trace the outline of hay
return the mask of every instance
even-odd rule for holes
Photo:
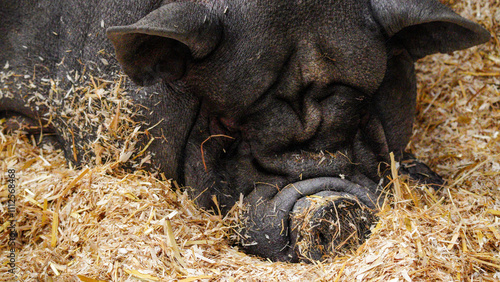
[[[76,121],[103,124],[101,140],[87,151],[99,156],[93,166],[77,170],[68,166],[62,152],[49,144],[40,144],[19,131],[0,135],[1,171],[16,169],[17,185],[17,275],[20,281],[319,281],[408,281],[429,280],[433,281],[472,280],[495,281],[500,279],[500,94],[500,43],[499,39],[500,5],[497,0],[463,1],[448,1],[465,17],[477,20],[489,29],[494,36],[491,43],[465,51],[428,57],[418,63],[419,95],[417,123],[409,149],[448,180],[448,185],[440,192],[397,179],[399,186],[397,202],[385,205],[379,214],[380,220],[365,243],[350,253],[313,264],[273,263],[245,255],[229,244],[234,224],[238,221],[238,213],[234,212],[224,218],[199,211],[187,197],[161,176],[138,170],[126,173],[119,165],[140,155],[141,149],[133,151],[135,137],[129,138],[131,133],[141,134],[146,129],[141,125],[130,125],[130,118],[134,113],[123,99],[113,100],[121,106],[106,107],[101,111],[71,116]],[[4,172],[1,176],[0,209],[1,273],[7,273],[8,237],[7,176]],[[122,90],[117,82],[100,83],[87,80],[87,99],[75,102],[87,105],[104,101],[96,97],[103,91],[119,94]],[[123,132],[130,135],[116,136],[112,133]]]

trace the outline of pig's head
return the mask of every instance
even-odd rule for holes
[[[415,106],[416,87],[413,61],[429,54],[467,48],[489,40],[489,35],[483,28],[459,16],[435,0],[345,0],[331,1],[305,0],[243,1],[233,0],[215,1],[183,1],[167,3],[132,25],[109,28],[108,33],[124,71],[139,85],[151,86],[157,94],[150,96],[138,95],[135,99],[150,109],[148,118],[154,123],[161,121],[152,131],[161,140],[151,147],[156,161],[169,176],[177,178],[192,189],[192,196],[201,207],[209,208],[216,207],[225,212],[243,195],[248,211],[243,233],[245,248],[250,252],[277,260],[296,260],[298,234],[292,223],[291,212],[304,207],[304,197],[312,195],[334,198],[327,209],[336,211],[332,224],[342,224],[336,205],[348,206],[348,215],[365,208],[376,209],[380,201],[378,186],[391,151],[400,160],[411,135]],[[326,234],[325,246],[335,241]]]

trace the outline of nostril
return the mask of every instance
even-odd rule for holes
[[[357,247],[364,242],[369,235],[371,225],[376,221],[376,217],[371,209],[360,203],[353,196],[343,193],[324,191],[309,197],[305,197],[298,200],[295,205],[291,217],[291,223],[292,237],[295,242],[295,251],[297,256],[304,261],[320,260],[330,256],[334,256],[344,251]]]

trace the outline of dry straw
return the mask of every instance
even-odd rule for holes
[[[135,112],[122,96],[124,80],[110,81],[93,78],[74,92],[85,92],[84,99],[74,102],[74,107],[91,110],[72,112],[66,120],[81,125],[98,126],[99,139],[87,148],[92,165],[82,169],[69,168],[62,152],[20,132],[0,133],[1,170],[16,168],[18,178],[17,205],[17,264],[19,281],[306,281],[498,281],[500,277],[500,89],[500,43],[499,39],[500,3],[495,0],[457,0],[450,4],[464,16],[478,21],[489,29],[494,37],[489,44],[454,53],[427,57],[418,63],[418,115],[414,136],[408,148],[448,180],[448,186],[440,192],[396,178],[397,195],[392,203],[386,204],[379,214],[380,220],[372,229],[372,236],[360,247],[341,256],[312,264],[273,263],[245,255],[230,243],[234,225],[238,222],[237,208],[225,218],[201,211],[172,183],[159,175],[137,169],[127,172],[121,166],[133,159],[137,168],[149,161],[145,150],[133,151],[138,136],[146,132],[145,126],[130,122]],[[1,246],[0,273],[8,273],[6,264],[8,232],[6,174],[1,174],[0,241]],[[77,131],[75,136],[66,135],[66,140],[79,137]]]

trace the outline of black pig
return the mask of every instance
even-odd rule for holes
[[[317,232],[322,240],[310,239],[316,251],[306,253],[316,259],[333,248],[327,246],[351,234],[331,235],[333,226],[342,224],[343,217],[359,227],[356,232],[364,234],[374,219],[370,215],[380,203],[379,183],[392,151],[399,162],[412,157],[404,152],[412,132],[416,99],[416,81],[414,61],[429,54],[463,49],[486,42],[491,36],[482,27],[459,16],[436,0],[196,0],[187,1],[133,0],[128,1],[108,0],[59,1],[43,0],[0,0],[0,65],[19,74],[31,74],[36,68],[39,76],[69,85],[68,73],[84,69],[92,62],[86,73],[98,69],[106,74],[116,72],[119,67],[114,59],[101,57],[116,50],[116,57],[124,72],[137,84],[146,87],[130,98],[150,111],[143,118],[150,124],[158,124],[150,133],[165,139],[151,143],[152,160],[167,176],[193,188],[191,193],[199,206],[209,209],[216,205],[226,213],[242,194],[247,211],[242,233],[242,245],[248,252],[276,260],[297,261],[301,255],[297,244],[304,237],[290,212],[301,212],[310,206],[305,197],[329,198],[330,202],[318,208],[310,220],[328,219],[335,221]],[[5,83],[2,88],[0,111],[5,115],[23,116],[26,121],[47,117],[48,107],[30,105],[30,92]],[[436,185],[443,182],[422,163],[414,161],[415,166],[405,172]],[[79,162],[81,154],[77,149],[84,138],[70,140],[58,138],[69,159]],[[66,129],[65,124],[54,121],[50,127],[59,137]],[[204,156],[199,149],[204,140]],[[48,90],[41,95],[50,98]]]

